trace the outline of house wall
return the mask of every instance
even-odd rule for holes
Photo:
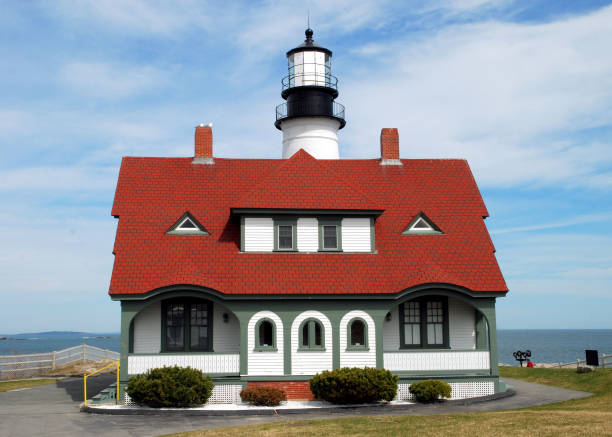
[[[245,217],[244,222],[244,251],[273,251],[273,243],[274,227],[272,218],[258,217]]]
[[[332,328],[331,323],[327,317],[318,311],[310,310],[302,313],[296,317],[291,326],[291,362],[293,375],[312,375],[325,370],[332,370],[333,366],[332,349]],[[314,318],[321,322],[324,332],[324,351],[299,351],[299,326],[305,319]]]
[[[305,218],[299,218],[297,222],[297,246],[299,252],[317,252],[319,244],[318,237],[318,220],[313,217],[309,217]]]
[[[390,311],[391,315],[391,320],[389,321],[385,320],[383,327],[383,348],[385,351],[390,350],[400,350],[399,318],[399,313],[398,306],[396,306]]]
[[[134,325],[133,334],[134,332],[133,347],[134,353],[159,353],[161,349],[161,302],[156,302],[146,307],[140,312],[136,316],[133,321]]]
[[[371,245],[371,221],[369,217],[357,217],[355,218],[343,218],[341,226],[342,228],[342,250],[346,252],[369,252],[372,250]]]
[[[375,325],[373,320],[369,314],[364,311],[359,310],[355,310],[349,312],[343,316],[340,322],[340,367],[376,367],[376,344]],[[368,350],[364,351],[353,351],[347,350],[348,341],[347,330],[348,324],[352,319],[357,317],[366,320],[368,332]]]
[[[249,333],[247,346],[248,354],[248,375],[284,375],[284,363],[283,359],[284,345],[283,324],[281,319],[276,313],[269,311],[260,311],[253,315],[249,320],[247,333]],[[276,345],[277,351],[255,351],[255,328],[258,321],[265,318],[271,319],[275,323],[276,341]]]
[[[214,302],[213,313],[213,346],[214,352],[227,353],[240,353],[240,325],[238,320],[235,315],[224,306]],[[223,314],[228,314],[228,321],[226,324],[223,320]]]

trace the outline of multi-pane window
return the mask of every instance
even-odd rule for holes
[[[406,302],[400,306],[400,336],[402,347],[407,348],[444,348],[448,347],[448,325],[447,302],[446,298],[420,298],[422,299],[413,300]]]
[[[308,319],[302,323],[300,330],[300,349],[322,349],[323,347],[324,335],[322,326],[320,322],[314,319]]]
[[[404,342],[408,345],[421,345],[421,335],[420,326],[421,322],[420,313],[420,302],[416,301],[411,301],[404,304]]]
[[[211,305],[206,302],[198,301],[196,302],[166,302],[163,307],[164,331],[164,344],[162,348],[163,351],[210,351],[212,344],[210,340],[211,316]]]
[[[278,250],[288,250],[293,249],[293,225],[278,225]]]
[[[323,225],[322,230],[323,228],[323,249],[338,249],[338,234],[337,229],[339,228],[335,225]]]

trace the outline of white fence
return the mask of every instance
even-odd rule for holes
[[[43,353],[6,356],[7,355],[0,355],[0,380],[23,378],[41,374],[75,362],[89,360],[93,361],[108,360],[119,360],[119,353],[83,344],[58,351]]]
[[[558,363],[553,367],[562,368],[566,368],[586,366],[586,360],[584,360],[577,358],[577,360],[573,362],[565,363]],[[608,367],[612,368],[612,354],[601,354],[599,361],[599,367],[604,368]]]

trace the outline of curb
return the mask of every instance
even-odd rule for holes
[[[174,409],[159,409],[136,407],[117,409],[112,409],[81,405],[80,411],[91,414],[124,415],[167,416],[278,416],[286,414],[317,413],[327,413],[331,414],[347,412],[370,411],[374,410],[378,412],[387,410],[390,415],[396,412],[408,410],[423,406],[423,404],[394,405],[386,403],[370,405],[365,404],[359,405],[345,405],[316,408],[298,408],[282,409],[266,408],[243,410],[199,410],[178,408]],[[513,396],[517,393],[511,388],[504,392],[473,398],[443,401],[439,403],[464,406],[479,403],[493,401]]]

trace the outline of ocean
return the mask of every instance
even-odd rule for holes
[[[498,330],[499,356],[499,362],[510,365],[518,365],[512,354],[515,350],[532,350],[532,361],[538,363],[561,362],[570,362],[585,358],[585,349],[597,349],[599,353],[612,354],[612,329],[606,330]],[[8,355],[46,352],[63,349],[85,343],[89,345],[118,352],[120,347],[120,336],[116,334],[108,334],[100,335],[93,334],[86,336],[64,336],[6,340],[0,341],[0,355]]]

